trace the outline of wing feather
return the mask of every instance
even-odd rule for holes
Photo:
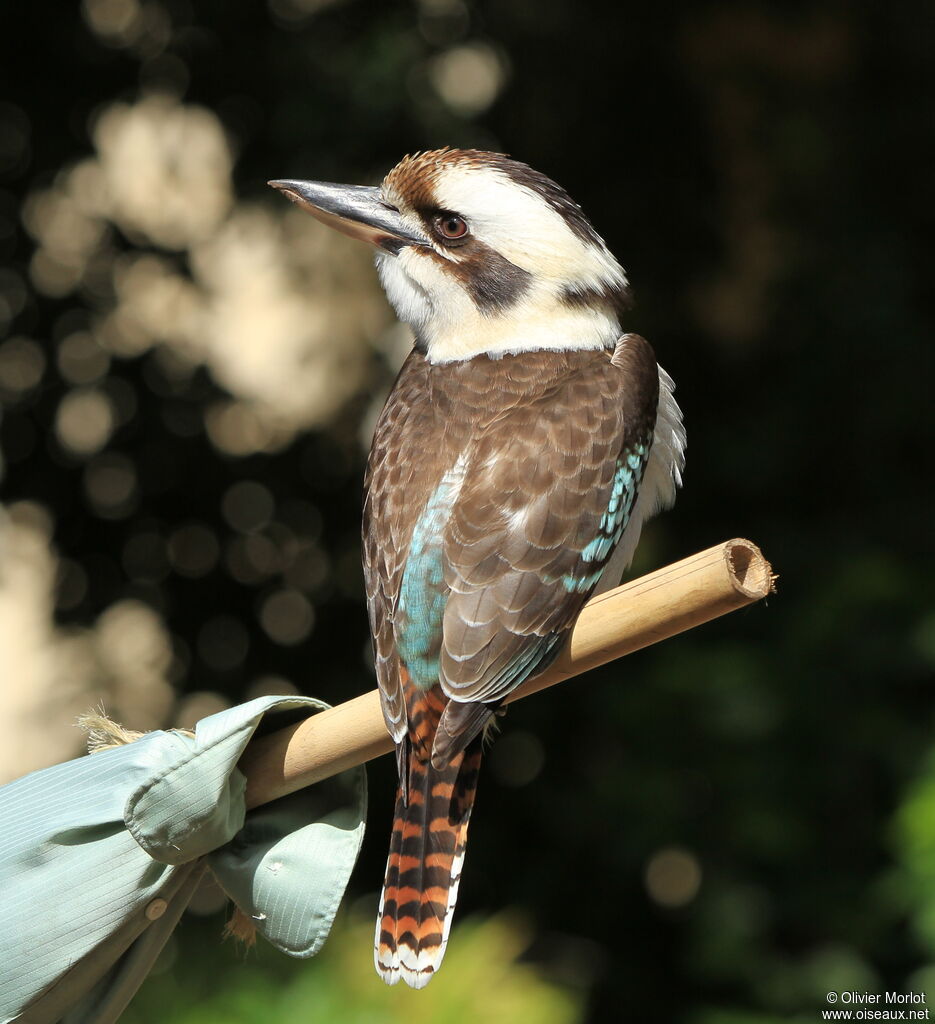
[[[577,366],[545,392],[534,390],[489,424],[471,445],[463,483],[445,533],[446,582],[450,590],[444,614],[438,678],[444,692],[455,702],[497,702],[551,658],[593,587],[623,528],[618,529],[633,504],[652,439],[658,393],[658,372],[650,345],[637,336],[625,336],[615,354]],[[632,470],[626,501],[618,494],[619,511],[608,518],[620,473],[620,459],[639,451],[639,471]]]

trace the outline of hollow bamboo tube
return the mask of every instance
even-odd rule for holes
[[[757,546],[747,540],[733,539],[705,550],[596,597],[584,607],[561,654],[547,671],[521,685],[506,700],[511,702],[766,597],[772,591],[774,578],[771,568]],[[238,764],[247,777],[247,807],[255,807],[390,751],[393,747],[381,714],[378,691],[374,690],[251,743]]]

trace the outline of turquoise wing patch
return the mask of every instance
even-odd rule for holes
[[[448,589],[444,579],[443,536],[453,503],[459,492],[464,473],[463,456],[444,476],[430,497],[414,529],[401,585],[398,607],[400,619],[397,635],[397,645],[400,656],[416,686],[427,690],[438,682],[440,648]]]
[[[563,578],[564,587],[570,592],[584,593],[591,589],[598,581],[610,556],[621,538],[630,518],[648,458],[649,448],[648,444],[639,444],[624,451],[617,460],[608,506],[601,519],[598,535],[582,551],[580,572],[566,574]]]

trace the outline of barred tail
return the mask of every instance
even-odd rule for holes
[[[399,787],[386,874],[377,920],[375,942],[375,967],[387,984],[395,984],[401,977],[411,988],[423,988],[431,979],[444,957],[459,882],[481,756],[481,746],[479,737],[443,768],[435,768],[410,753],[408,801]]]

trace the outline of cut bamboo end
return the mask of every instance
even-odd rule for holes
[[[758,547],[750,541],[741,538],[737,538],[729,541],[724,545],[728,568],[732,581],[739,591],[754,601],[762,598],[775,591],[775,583],[777,576],[773,573],[770,565]]]
[[[521,685],[507,698],[508,703],[762,599],[773,591],[776,577],[758,547],[746,539],[731,539],[594,598],[583,609],[560,656],[545,672]],[[247,807],[254,807],[280,797],[390,751],[393,746],[382,717],[378,692],[374,690],[251,743],[238,764],[247,777]]]

